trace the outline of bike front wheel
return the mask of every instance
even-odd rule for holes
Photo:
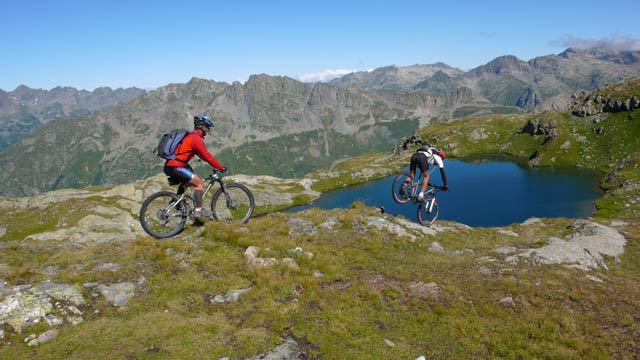
[[[417,215],[419,223],[424,226],[428,226],[432,224],[437,220],[439,213],[439,205],[435,198],[427,198],[424,203],[421,203],[418,207],[418,211]]]
[[[221,187],[214,195],[211,204],[212,213],[215,219],[224,221],[230,223],[245,223],[249,219],[253,212],[255,207],[254,198],[250,190],[245,186],[241,184],[231,184],[226,186],[226,192]]]
[[[392,196],[395,202],[399,204],[405,204],[411,200],[411,196],[416,185],[410,175],[405,173],[397,175],[394,180],[392,184]],[[406,179],[410,179],[407,183]]]
[[[188,205],[178,201],[180,198],[175,193],[167,191],[162,191],[153,194],[143,202],[140,212],[140,222],[144,230],[150,235],[156,238],[166,238],[174,236],[181,232],[184,228],[188,215]]]

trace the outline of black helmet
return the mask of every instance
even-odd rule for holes
[[[199,114],[199,115],[194,116],[194,126],[197,127],[205,126],[209,128],[213,127],[213,123],[212,120],[203,114]]]

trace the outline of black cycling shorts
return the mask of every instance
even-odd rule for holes
[[[170,184],[187,183],[192,179],[194,173],[191,168],[176,167],[164,166],[164,173],[169,176],[169,180]]]
[[[422,173],[428,172],[429,170],[429,160],[427,155],[423,153],[419,152],[417,152],[412,155],[410,163],[410,171],[415,172],[417,166],[418,167],[419,167]]]

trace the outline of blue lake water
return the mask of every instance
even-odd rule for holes
[[[488,161],[466,162],[455,160],[446,160],[445,168],[450,188],[448,192],[440,192],[437,197],[440,208],[439,219],[455,221],[472,226],[502,226],[521,222],[531,217],[588,217],[594,212],[593,202],[603,195],[598,186],[599,174],[593,171],[577,169],[539,168],[527,168],[508,161]],[[349,207],[353,202],[359,201],[369,206],[384,207],[388,214],[401,215],[417,222],[417,205],[411,203],[400,205],[395,203],[391,195],[391,185],[396,175],[363,184],[329,192],[309,204],[287,210],[297,212],[313,207],[328,209]],[[434,169],[431,174],[431,183],[442,184],[438,169]]]

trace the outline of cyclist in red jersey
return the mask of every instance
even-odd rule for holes
[[[164,172],[174,181],[188,184],[195,187],[194,191],[195,203],[195,217],[211,217],[212,213],[202,207],[202,202],[204,190],[204,184],[202,178],[198,176],[188,164],[191,159],[196,155],[214,168],[223,172],[227,172],[227,168],[220,164],[217,160],[207,149],[204,143],[204,138],[213,126],[213,121],[206,116],[202,114],[194,116],[194,130],[189,133],[175,151],[176,159],[166,161],[164,167]],[[185,190],[181,187],[179,192]]]

